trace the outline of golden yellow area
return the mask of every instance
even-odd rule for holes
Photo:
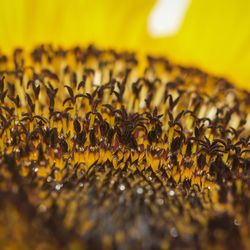
[[[237,1],[229,0],[192,0],[188,10],[183,24],[180,30],[174,37],[152,38],[148,32],[148,17],[156,1],[152,0],[128,0],[124,1],[108,0],[73,0],[69,1],[61,0],[15,0],[11,1],[1,0],[0,35],[0,47],[4,50],[19,46],[29,47],[42,42],[65,45],[84,44],[91,42],[103,46],[141,50],[148,53],[160,53],[169,56],[172,60],[189,65],[200,67],[212,73],[223,75],[234,81],[241,87],[250,89],[250,72],[248,68],[250,60],[250,48],[249,44],[250,36],[250,1],[246,0]]]

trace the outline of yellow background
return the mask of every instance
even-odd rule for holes
[[[24,46],[28,48],[41,42],[66,45],[83,44],[91,42],[104,47],[126,48],[149,53],[162,54],[169,56],[173,61],[199,67],[213,73],[225,76],[234,81],[241,87],[250,89],[250,0],[192,0],[183,24],[179,32],[174,37],[154,38],[150,37],[147,26],[149,14],[155,4],[155,0],[69,0],[14,0],[10,1],[0,0],[1,11],[0,18],[0,49],[5,52],[16,46]]]

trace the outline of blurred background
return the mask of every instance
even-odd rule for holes
[[[19,45],[28,49],[40,43],[48,43],[65,46],[95,44],[104,48],[131,49],[141,53],[150,53],[167,56],[174,62],[186,65],[199,67],[211,73],[223,76],[234,82],[239,86],[250,90],[250,0],[244,0],[122,0],[67,0],[0,0],[1,7],[0,24],[0,50],[4,53]]]

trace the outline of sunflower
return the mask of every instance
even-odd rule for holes
[[[154,40],[156,47],[149,48],[153,41],[144,25],[155,14],[148,15],[156,3],[145,4],[141,1],[121,3],[115,13],[112,0],[93,5],[80,1],[69,3],[60,1],[48,4],[41,1],[34,6],[29,2],[17,2],[16,8],[18,20],[11,20],[21,28],[15,34],[9,31],[18,40],[6,42],[4,50],[0,54],[0,243],[2,249],[216,249],[247,249],[250,244],[249,238],[250,210],[249,174],[250,158],[250,93],[237,87],[227,79],[207,73],[194,66],[183,66],[168,59],[164,54],[172,50],[161,47],[161,41]],[[179,34],[184,34],[182,29],[178,34],[166,39],[166,44],[178,44]],[[174,50],[177,61],[180,54],[188,63],[195,59]],[[140,15],[128,20],[128,13],[136,9]],[[115,18],[128,21],[123,31]],[[194,1],[186,12],[186,19],[198,2]],[[48,34],[52,21],[61,25]],[[25,24],[20,15],[24,15],[30,21]],[[29,33],[22,37],[22,28],[27,32],[30,24]],[[93,23],[93,12],[98,16]],[[112,21],[104,16],[114,17]],[[86,45],[93,40],[95,44]]]

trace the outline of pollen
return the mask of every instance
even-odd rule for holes
[[[12,249],[235,249],[248,249],[250,230],[250,93],[237,88],[226,79],[210,75],[196,68],[186,67],[172,63],[166,57],[140,56],[134,52],[99,49],[92,45],[87,47],[57,48],[50,45],[41,45],[31,52],[18,48],[11,55],[0,54],[0,75],[0,245]]]

